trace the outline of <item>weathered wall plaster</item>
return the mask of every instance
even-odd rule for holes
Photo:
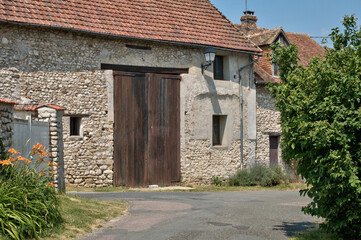
[[[249,62],[249,55],[229,52],[217,52],[228,56],[227,81],[213,81],[212,66],[202,75],[200,66],[203,61],[203,50],[199,48],[152,43],[144,41],[132,41],[114,38],[108,38],[62,31],[2,24],[0,30],[0,71],[0,91],[2,96],[6,95],[22,103],[51,103],[60,105],[66,108],[63,120],[64,152],[65,174],[67,183],[90,187],[111,185],[113,176],[113,138],[112,81],[112,72],[99,69],[101,63],[155,67],[188,68],[189,74],[182,74],[181,91],[181,173],[184,182],[201,183],[208,183],[212,176],[229,176],[241,167],[241,119],[249,119],[244,122],[244,151],[246,156],[252,155],[252,144],[254,132],[252,110],[255,100],[252,71],[242,71],[242,81],[244,100],[252,103],[244,105],[241,111],[238,69]],[[228,133],[226,146],[212,147],[212,114],[228,114],[227,127]],[[75,137],[69,135],[69,116],[82,116],[83,136]],[[151,50],[130,49],[125,46],[129,44],[151,47]],[[246,162],[249,157],[244,157]]]

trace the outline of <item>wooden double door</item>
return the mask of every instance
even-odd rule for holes
[[[152,73],[120,72],[114,72],[114,185],[138,186],[142,186],[154,184],[167,185],[180,180],[180,80],[180,76],[176,75]]]

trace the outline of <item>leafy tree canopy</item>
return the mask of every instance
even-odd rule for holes
[[[313,58],[307,67],[298,65],[298,52],[296,46],[282,47],[276,44],[272,46],[273,54],[273,62],[280,67],[282,83],[268,87],[277,99],[276,105],[281,114],[281,124],[284,138],[282,142],[282,158],[288,161],[299,161],[299,173],[304,177],[309,188],[300,192],[310,197],[313,201],[306,207],[302,209],[305,213],[324,218],[326,222],[320,226],[346,239],[361,239],[361,27],[357,25],[357,18],[345,15],[343,22],[344,29],[334,28],[330,36],[335,47],[327,50],[324,57]]]

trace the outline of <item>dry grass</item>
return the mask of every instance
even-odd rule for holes
[[[113,218],[123,215],[125,215],[128,207],[128,203],[124,201],[104,201],[81,198],[74,196],[64,195],[60,195],[62,206],[62,214],[64,221],[61,225],[55,228],[42,239],[53,240],[65,240],[72,239],[90,232],[95,229],[99,229],[103,224]]]

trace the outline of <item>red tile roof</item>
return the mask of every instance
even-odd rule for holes
[[[45,105],[33,104],[22,104],[15,106],[14,110],[15,109],[17,111],[35,111],[40,108],[43,107],[47,107],[63,111],[67,109],[65,108],[60,106],[49,104]]]
[[[42,1],[36,0],[0,0],[0,21],[37,25],[109,35],[131,38],[191,44],[216,47],[249,52],[260,52],[260,49],[253,44],[220,12],[207,0],[91,0],[46,0]]]
[[[300,33],[284,32],[282,28],[278,27],[279,28],[272,29],[258,28],[254,30],[250,31],[249,38],[254,42],[260,45],[263,51],[263,55],[260,59],[255,65],[255,78],[256,82],[260,83],[267,82],[280,82],[280,78],[272,76],[272,65],[271,61],[267,56],[267,54],[270,54],[270,46],[276,39],[276,38],[280,32],[283,32],[290,43],[290,44],[294,44],[297,46],[299,53],[299,64],[303,66],[308,66],[309,62],[312,57],[320,56],[324,56],[325,52],[325,48],[321,46],[310,37],[306,34]]]
[[[36,109],[42,108],[43,107],[47,107],[52,108],[59,111],[63,111],[67,109],[61,106],[50,104],[46,104],[48,105],[39,105]]]
[[[306,66],[309,64],[311,58],[317,56],[324,56],[326,50],[309,36],[307,34],[303,33],[298,33],[288,32],[286,33],[291,43],[297,45],[297,46],[299,53],[299,57],[300,59],[299,64]]]
[[[4,99],[1,99],[0,97],[0,103],[10,104],[14,105],[18,103],[16,102]]]
[[[250,36],[249,37],[252,41],[253,42],[259,46],[265,45],[269,45],[273,43],[278,35],[283,31],[281,26],[277,28],[273,29],[263,29],[260,32],[252,31]]]

